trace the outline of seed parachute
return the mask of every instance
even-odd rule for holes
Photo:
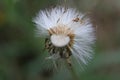
[[[59,58],[66,59],[69,65],[71,65],[70,57],[73,56],[79,64],[84,64],[86,65],[90,59],[92,59],[93,52],[92,47],[95,41],[94,29],[90,19],[83,14],[78,11],[75,9],[71,8],[67,8],[67,9],[63,7],[59,6],[51,9],[41,10],[33,20],[36,25],[36,31],[37,35],[41,37],[45,37],[45,47],[48,51],[50,54],[50,56],[46,58],[51,59],[58,60]]]

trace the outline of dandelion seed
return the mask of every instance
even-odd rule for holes
[[[45,44],[45,48],[47,49],[51,56],[48,57],[48,59],[55,59],[55,60],[60,58],[65,59],[71,66],[70,58],[72,55],[76,59],[78,63],[83,64],[87,64],[88,62],[92,57],[93,50],[92,49],[92,44],[94,44],[94,41],[95,39],[93,26],[90,22],[90,19],[88,18],[83,19],[84,15],[85,14],[79,13],[76,9],[70,8],[66,9],[66,8],[59,6],[60,7],[56,7],[50,10],[42,10],[38,13],[37,17],[34,18],[34,23],[35,21],[37,29],[36,31],[38,35],[42,37],[44,36],[46,37]]]

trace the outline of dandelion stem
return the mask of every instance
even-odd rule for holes
[[[75,71],[72,66],[71,64],[71,66],[67,65],[68,68],[72,75],[73,80],[79,80],[79,79]]]

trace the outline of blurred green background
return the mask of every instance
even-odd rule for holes
[[[96,46],[94,49],[95,53],[94,58],[84,71],[79,72],[77,76],[70,71],[66,68],[62,68],[59,72],[55,72],[51,61],[45,61],[44,59],[48,54],[44,49],[44,39],[42,38],[36,38],[35,35],[34,31],[35,27],[33,22],[32,21],[33,17],[35,17],[37,13],[40,9],[43,9],[51,7],[62,2],[64,3],[64,0],[0,0],[0,80],[120,80],[120,0],[67,0],[67,4],[71,6],[77,7],[81,12],[85,13],[89,13],[91,17],[93,23],[96,28],[96,35],[97,37]],[[79,70],[79,67],[76,67],[76,71]]]

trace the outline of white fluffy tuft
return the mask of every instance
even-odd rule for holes
[[[66,27],[68,27],[73,30],[74,34],[75,34],[73,46],[70,48],[72,52],[72,54],[80,64],[83,63],[83,64],[87,64],[87,63],[92,57],[93,49],[92,51],[92,46],[95,41],[94,29],[93,28],[92,24],[90,22],[89,18],[87,18],[83,19],[83,16],[84,18],[84,14],[77,12],[76,9],[70,8],[68,8],[65,12],[65,8],[61,7],[58,7],[54,8],[50,10],[40,11],[37,16],[34,20],[34,22],[35,22],[37,26],[37,31],[43,31],[39,33],[46,35],[48,34],[47,30],[49,30],[49,29],[59,25],[60,24],[66,25]],[[51,41],[53,41],[53,45],[54,44],[58,46],[62,46],[67,44],[61,43],[59,45],[59,42],[54,42],[55,36],[53,38],[53,35]],[[82,19],[82,22],[78,22],[72,21],[76,18]],[[66,43],[67,43],[68,39],[65,40],[67,40]],[[63,45],[60,45],[61,44]]]

